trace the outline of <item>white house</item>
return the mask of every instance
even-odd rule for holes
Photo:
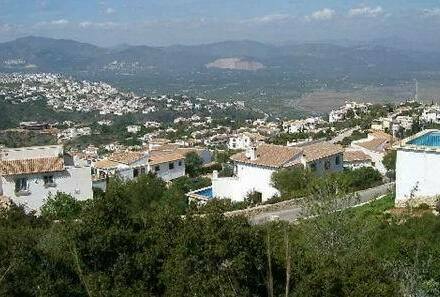
[[[118,152],[111,155],[107,158],[99,161],[93,165],[94,170],[93,183],[93,187],[101,189],[105,191],[108,177],[117,176],[126,180],[136,179],[140,174],[153,173],[165,181],[170,181],[185,175],[185,168],[184,157],[181,153],[175,152],[155,151],[143,152],[128,151],[124,152]]]
[[[373,167],[373,165],[372,158],[361,150],[346,150],[345,152],[344,150],[343,160],[343,164],[344,168],[353,170],[365,167]]]
[[[439,124],[440,122],[440,106],[438,105],[435,105],[427,107],[423,110],[421,117],[420,118],[423,122],[430,123],[434,123]]]
[[[46,146],[15,148],[5,148],[0,150],[0,196],[6,196],[16,204],[23,205],[29,210],[38,210],[44,204],[47,197],[51,194],[55,194],[61,192],[68,194],[79,200],[85,200],[93,197],[91,173],[91,169],[79,160],[76,160],[69,155],[65,154],[62,146],[55,145],[53,146]]]
[[[136,134],[137,133],[141,130],[141,126],[139,125],[130,125],[126,127],[127,132],[130,133]]]
[[[356,113],[365,113],[368,109],[369,104],[360,103],[352,102],[346,102],[345,105],[341,106],[340,108],[336,110],[332,110],[329,115],[329,123],[333,123],[338,122],[344,120],[346,116],[349,111],[353,111],[354,116],[356,117],[360,116]]]
[[[324,174],[328,172],[335,172],[343,170],[343,151],[341,147],[328,143],[320,143],[302,147],[292,147],[264,144],[254,147],[249,148],[246,152],[235,154],[231,158],[234,162],[234,177],[219,178],[215,173],[212,182],[212,196],[218,198],[228,198],[234,201],[243,201],[249,193],[260,193],[262,201],[266,201],[272,197],[279,194],[278,190],[273,187],[271,183],[272,174],[278,170],[285,168],[299,167],[308,169],[319,174]]]
[[[384,132],[380,131],[373,131],[369,133],[367,138],[352,142],[351,147],[355,150],[359,150],[371,157],[372,163],[375,168],[382,174],[385,175],[387,171],[382,162],[383,158],[395,140],[392,136]]]
[[[440,130],[425,130],[404,140],[399,144],[394,147],[397,151],[396,174],[396,206],[403,207],[407,205],[416,205],[422,203],[426,203],[430,205],[434,205],[440,196],[439,167],[440,169]]]
[[[235,134],[229,137],[228,147],[229,149],[238,150],[243,150],[247,149],[252,146],[258,144],[263,143],[266,137],[256,133],[242,132],[244,133],[241,133]]]
[[[324,120],[320,117],[309,117],[309,118],[301,120],[299,120],[287,121],[283,123],[283,128],[284,132],[289,133],[297,133],[316,130],[318,125],[324,123]]]

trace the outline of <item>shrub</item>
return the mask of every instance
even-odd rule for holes
[[[427,210],[431,208],[427,203],[421,203],[420,205],[419,203],[418,209],[423,210]]]
[[[435,207],[436,211],[440,212],[440,201],[439,199],[436,203]]]
[[[246,196],[245,201],[248,205],[252,206],[254,205],[261,204],[262,202],[262,197],[261,193],[257,192],[253,191],[255,192],[251,192]]]
[[[309,185],[311,180],[315,178],[311,172],[307,170],[296,168],[290,169],[284,169],[277,172],[273,173],[272,178],[272,184],[275,188],[279,190],[282,196],[293,198],[301,197],[307,194]]]
[[[371,167],[365,167],[357,169],[344,171],[343,176],[343,180],[346,184],[350,190],[355,191],[367,189],[376,186],[381,183],[382,179],[380,172],[375,169]]]
[[[47,200],[45,204],[41,208],[41,212],[42,216],[50,220],[68,220],[77,218],[81,212],[82,207],[79,201],[78,201],[70,195],[63,193],[58,192],[55,196],[50,195]]]

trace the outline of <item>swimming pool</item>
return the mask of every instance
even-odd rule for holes
[[[195,194],[209,198],[209,199],[213,197],[213,194],[212,187],[210,187],[208,188],[202,189],[194,193]]]
[[[187,195],[188,197],[200,200],[209,200],[213,198],[213,191],[212,186],[208,187],[207,187],[200,189],[187,193]]]
[[[440,132],[429,132],[408,142],[408,144],[424,146],[436,147],[440,147]]]

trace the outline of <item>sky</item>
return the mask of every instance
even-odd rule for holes
[[[160,46],[174,44],[196,44],[230,40],[241,40],[246,39],[278,44],[317,41],[345,40],[364,41],[383,39],[401,38],[414,43],[427,43],[440,44],[440,0],[397,0],[375,1],[333,0],[101,0],[0,0],[0,42],[30,35],[59,38],[73,39],[103,46],[113,46],[126,43],[135,45],[140,44]]]

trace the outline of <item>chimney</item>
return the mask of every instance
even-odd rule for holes
[[[251,146],[247,149],[245,154],[248,159],[252,161],[255,161],[257,158],[257,150],[256,146],[253,145]]]

